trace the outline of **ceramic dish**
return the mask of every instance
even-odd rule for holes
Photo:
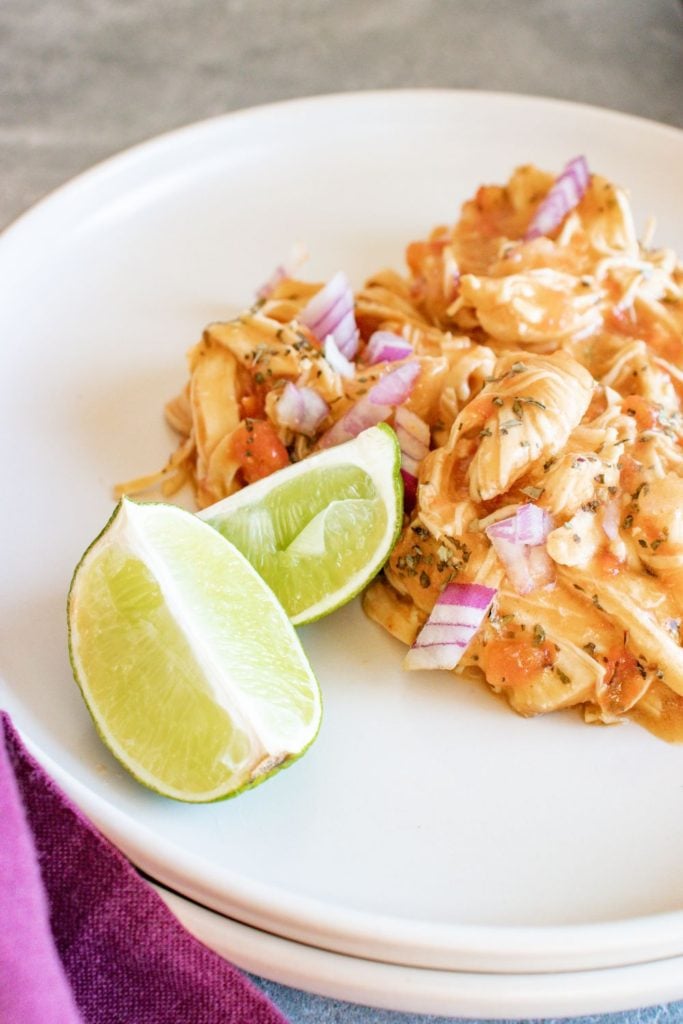
[[[451,1017],[498,1019],[570,1016],[626,1010],[683,997],[683,958],[679,957],[638,965],[600,970],[541,974],[497,974],[420,969],[344,956],[283,939],[230,920],[157,886],[157,892],[184,926],[202,942],[245,970],[277,982],[325,996],[406,1013],[425,1013]]]
[[[582,106],[505,95],[424,91],[322,97],[248,111],[190,127],[118,156],[55,193],[7,231],[0,242],[3,452],[3,568],[0,577],[0,699],[39,756],[98,823],[147,873],[199,902],[246,924],[323,949],[412,966],[494,973],[600,968],[683,955],[683,753],[634,726],[587,728],[573,713],[522,721],[484,690],[443,673],[403,673],[401,646],[364,618],[357,603],[300,632],[324,691],[325,717],[318,741],[302,761],[238,800],[198,808],[166,801],[134,783],[101,746],[70,675],[63,605],[72,569],[113,510],[112,484],[160,466],[176,442],[162,421],[162,406],[185,382],[184,354],[207,322],[235,314],[297,240],[312,253],[304,275],[318,281],[343,267],[357,286],[376,267],[401,267],[404,244],[451,219],[480,182],[505,180],[516,164],[531,161],[554,170],[582,151],[594,169],[630,187],[639,228],[654,214],[659,242],[683,250],[683,133],[647,122]]]

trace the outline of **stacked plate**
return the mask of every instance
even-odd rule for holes
[[[305,274],[316,281],[343,267],[356,284],[382,265],[400,268],[405,243],[456,217],[460,204],[483,181],[503,181],[519,162],[557,168],[581,151],[594,169],[630,187],[639,224],[656,215],[659,242],[683,251],[683,196],[676,186],[683,164],[683,134],[671,129],[604,111],[544,100],[476,93],[402,92],[320,98],[259,109],[200,124],[125,153],[62,189],[16,224],[0,242],[0,326],[9,363],[0,380],[10,442],[4,453],[7,501],[3,510],[4,570],[0,598],[0,697],[34,752],[85,811],[159,885],[161,894],[191,931],[243,968],[298,987],[379,1006],[415,1011],[485,1017],[556,1015],[616,1009],[683,997],[683,753],[633,726],[592,730],[571,714],[524,722],[477,686],[437,673],[402,673],[402,647],[364,618],[356,603],[301,631],[326,699],[323,729],[307,756],[263,786],[223,804],[197,807],[167,801],[137,786],[100,746],[72,679],[66,655],[64,601],[72,568],[111,512],[113,483],[160,467],[174,442],[162,422],[161,407],[184,383],[183,354],[209,320],[227,318],[245,304],[297,240],[312,253]]]

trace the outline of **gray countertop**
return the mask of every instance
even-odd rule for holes
[[[501,90],[579,100],[683,126],[683,6],[676,0],[372,0],[290,0],[286,3],[263,0],[2,0],[0,7],[0,142],[2,154],[0,225],[4,225],[46,192],[104,157],[161,132],[209,116],[278,99],[329,92],[375,88],[425,86]]]
[[[157,134],[216,114],[285,98],[342,91],[397,87],[440,87],[490,89],[570,99],[619,110],[683,127],[683,5],[677,0],[336,0],[165,0],[2,0],[0,7],[0,153],[0,227],[4,226],[46,193],[99,160]],[[277,984],[255,979],[294,1023],[421,1024],[436,1018],[369,1009],[302,993]],[[670,1006],[581,1020],[670,1024],[683,1020],[683,1002]]]

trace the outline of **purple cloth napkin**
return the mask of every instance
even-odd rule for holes
[[[141,879],[122,854],[91,825],[24,748],[7,714],[0,712],[0,1023],[5,1024],[219,1024],[286,1024],[285,1018],[239,971],[188,934],[149,885]]]

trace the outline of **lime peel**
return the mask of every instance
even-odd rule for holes
[[[196,802],[225,798],[255,785],[298,758],[316,737],[321,719],[321,694],[298,637],[275,596],[239,551],[193,514],[163,503],[137,503],[123,498],[104,529],[83,556],[73,576],[68,601],[69,649],[74,675],[104,743],[138,780],[166,796]]]
[[[403,485],[400,473],[401,453],[395,433],[387,424],[378,424],[345,443],[318,452],[247,487],[200,512],[199,516],[237,546],[258,570],[280,600],[295,625],[309,623],[328,614],[355,597],[381,569],[399,536],[403,517]]]

